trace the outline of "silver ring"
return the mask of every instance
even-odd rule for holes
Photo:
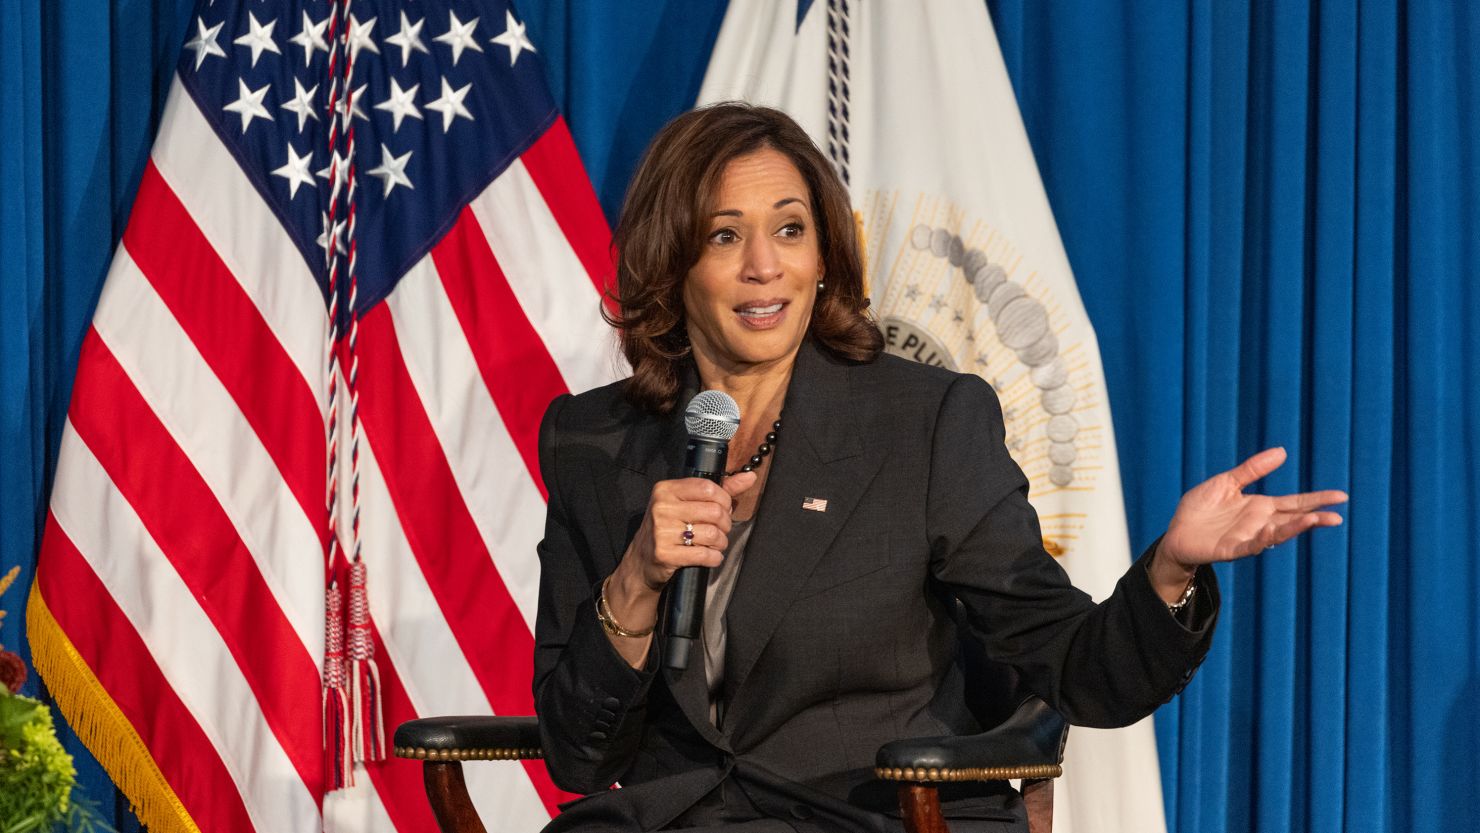
[[[693,523],[685,523],[685,528],[682,534],[682,546],[690,547],[694,545],[693,537],[694,538]]]

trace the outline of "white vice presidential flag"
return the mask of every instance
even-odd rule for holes
[[[871,294],[892,353],[982,376],[995,386],[1005,413],[1008,446],[1028,477],[1048,549],[1059,557],[1077,586],[1103,600],[1130,563],[1117,457],[1099,351],[1054,222],[984,0],[747,0],[729,5],[699,98],[704,103],[736,98],[780,107],[797,119],[839,166],[849,184],[864,244]],[[1055,789],[1055,830],[1106,833],[1164,833],[1165,823],[1152,722],[1112,731],[1077,728],[1070,733],[1064,776]]]

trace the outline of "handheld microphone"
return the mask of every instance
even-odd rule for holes
[[[726,393],[711,390],[701,392],[692,399],[685,411],[685,423],[689,436],[686,449],[684,471],[686,477],[697,477],[720,483],[725,473],[729,442],[739,428],[740,413],[737,403]],[[679,569],[670,581],[667,605],[667,620],[664,665],[678,671],[687,668],[691,651],[701,637],[704,604],[709,572],[705,567],[691,566]]]

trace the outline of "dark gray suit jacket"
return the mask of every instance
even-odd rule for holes
[[[800,829],[891,830],[892,788],[871,779],[877,747],[893,739],[978,732],[957,659],[958,635],[946,597],[955,594],[993,659],[1016,667],[1024,684],[1077,724],[1104,727],[1133,723],[1179,692],[1208,648],[1218,599],[1211,569],[1199,571],[1201,613],[1191,629],[1175,620],[1149,584],[1142,561],[1135,562],[1107,601],[1095,606],[1043,549],[1037,517],[1027,500],[1027,481],[1004,447],[1004,427],[996,396],[983,380],[886,356],[865,365],[838,360],[808,340],[802,347],[782,412],[783,425],[738,584],[730,602],[723,729],[710,724],[704,670],[697,662],[682,674],[661,669],[658,639],[644,671],[633,670],[614,652],[594,613],[594,592],[618,562],[641,521],[653,483],[681,475],[686,438],[681,410],[662,418],[636,410],[623,397],[620,383],[552,402],[541,429],[540,460],[549,498],[536,635],[535,694],[550,773],[567,790],[589,794],[553,822],[549,830],[653,830],[666,826],[705,798],[712,805],[737,785],[760,813],[790,819]],[[967,785],[947,806],[948,816],[1018,819],[1017,797],[1005,784]],[[826,499],[826,512],[802,509],[806,498]]]

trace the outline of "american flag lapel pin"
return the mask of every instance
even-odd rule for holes
[[[819,512],[826,512],[828,503],[827,499],[813,497],[804,497],[802,508],[808,510]]]

